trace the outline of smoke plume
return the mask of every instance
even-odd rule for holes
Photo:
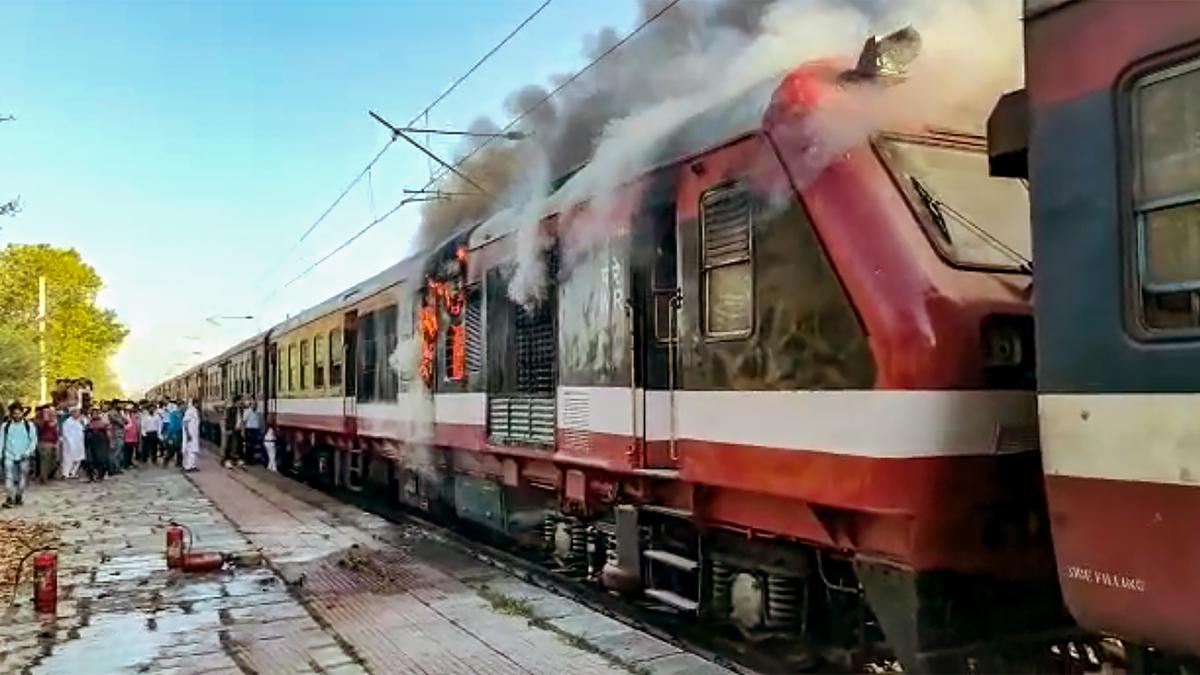
[[[518,262],[509,291],[514,300],[529,305],[545,297],[543,250],[547,242],[539,226],[540,218],[558,207],[606,193],[636,175],[684,126],[701,137],[685,139],[691,146],[717,141],[760,119],[774,83],[789,70],[814,59],[840,58],[851,67],[866,37],[910,25],[922,34],[922,51],[901,84],[850,88],[812,118],[824,139],[808,162],[815,173],[879,129],[936,125],[978,131],[999,94],[1021,83],[1020,0],[683,0],[552,99],[524,118],[518,128],[531,136],[524,142],[497,141],[479,151],[461,168],[490,194],[479,194],[458,177],[448,176],[440,187],[444,191],[478,194],[425,205],[418,247],[436,243],[461,226],[492,217],[508,219],[518,234]],[[519,116],[544,97],[549,88],[532,84],[514,91],[505,102],[508,113]],[[607,27],[583,39],[583,55],[590,61],[617,42],[619,32]],[[548,204],[551,180],[583,165],[554,197],[563,203]],[[722,106],[734,112],[691,128],[702,112]],[[665,5],[665,0],[641,0],[640,17],[649,17]],[[476,128],[495,130],[498,124],[478,119]],[[552,77],[551,88],[563,80]],[[459,158],[472,148],[462,147]]]

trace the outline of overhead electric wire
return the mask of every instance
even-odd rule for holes
[[[271,276],[281,263],[296,250],[358,183],[363,177],[369,173],[385,152],[389,149],[396,139],[391,137],[379,151],[362,170],[345,188],[337,197],[305,231],[299,238],[259,279],[255,285],[259,285]]]
[[[482,57],[410,121],[407,126],[412,126],[455,90],[469,77],[528,24],[542,12],[554,0],[545,0],[539,6],[498,43]]]
[[[672,8],[683,0],[671,0],[656,12],[574,74],[565,80],[536,103],[519,114],[501,130],[501,134],[510,130],[564,89],[623,45]],[[402,200],[382,215],[374,219],[349,238],[287,282],[282,288],[286,288],[302,278],[341,251],[406,205],[417,200],[410,197]],[[497,135],[486,139],[453,164],[456,169],[460,168],[476,154],[494,141]],[[423,186],[422,191],[427,190],[448,174],[449,170],[443,170],[439,175],[434,176]]]
[[[435,107],[455,90],[551,4],[552,0],[545,0],[537,7],[503,38],[471,66],[409,122],[408,126],[414,125],[429,113]],[[277,262],[271,265],[255,285],[258,285],[267,280],[278,268],[311,234],[373,167],[397,139],[394,134],[367,165],[312,224]],[[276,291],[272,291],[260,304],[270,298]]]

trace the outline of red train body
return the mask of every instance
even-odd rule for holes
[[[894,652],[910,668],[931,670],[945,653],[1064,625],[1046,521],[1037,443],[1029,275],[1021,265],[964,244],[965,232],[947,221],[942,205],[973,194],[944,181],[948,172],[970,165],[987,181],[983,139],[947,131],[879,134],[831,153],[816,117],[827,99],[851,91],[840,64],[820,61],[750,91],[727,108],[705,111],[653,151],[648,166],[612,189],[543,214],[545,300],[527,309],[508,298],[520,224],[498,215],[314,307],[203,366],[206,408],[237,393],[255,394],[276,426],[288,470],[329,487],[371,491],[550,549],[562,565],[687,613],[809,650],[814,657],[867,659],[879,649]],[[1020,239],[1026,222],[980,200],[960,208]],[[226,364],[247,358],[258,364],[233,380]],[[761,98],[753,118],[738,117],[755,95]],[[979,183],[970,190],[1009,189]]]

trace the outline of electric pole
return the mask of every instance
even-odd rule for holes
[[[46,362],[46,347],[45,342],[47,293],[46,278],[43,274],[38,276],[38,307],[40,375],[40,403],[46,403],[48,399]]]

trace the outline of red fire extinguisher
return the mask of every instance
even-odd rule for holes
[[[55,551],[43,551],[36,554],[33,559],[34,573],[34,602],[36,611],[43,613],[55,613],[57,605],[57,555]]]
[[[180,563],[180,568],[185,572],[202,573],[220,570],[223,566],[226,558],[223,554],[215,552],[188,552],[183,557]]]
[[[166,531],[166,560],[168,568],[173,569],[179,568],[185,553],[184,548],[184,531],[182,527],[173,523]]]

